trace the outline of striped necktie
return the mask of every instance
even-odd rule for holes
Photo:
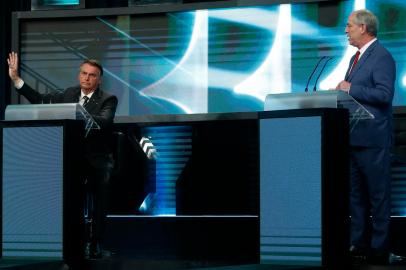
[[[87,106],[85,105],[87,105],[89,101],[89,97],[87,96],[83,96],[82,101],[81,99],[82,103],[82,106],[85,107]]]

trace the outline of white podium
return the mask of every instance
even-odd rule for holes
[[[5,111],[5,120],[9,121],[24,120],[59,120],[64,119],[83,120],[85,123],[85,135],[86,137],[91,129],[100,129],[100,126],[96,123],[92,117],[86,110],[83,106],[78,103],[57,103],[55,104],[30,104],[8,105]]]
[[[294,93],[272,94],[267,95],[264,105],[264,110],[267,111],[299,109],[320,108],[345,108],[349,110],[350,124],[350,133],[360,120],[373,119],[374,115],[368,111],[365,107],[358,103],[353,97],[342,91],[335,91],[322,91],[314,92]]]

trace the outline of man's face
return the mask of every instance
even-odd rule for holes
[[[354,13],[349,16],[347,24],[345,29],[345,33],[346,33],[348,38],[349,44],[358,48],[361,48],[362,34],[365,30],[365,26],[361,24],[362,25],[357,25],[355,22],[355,15]]]
[[[101,80],[100,76],[100,72],[98,68],[86,63],[81,66],[78,78],[80,85],[81,89],[87,92],[91,92],[95,90],[99,85]]]

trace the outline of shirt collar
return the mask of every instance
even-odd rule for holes
[[[84,96],[86,96],[90,99],[92,96],[94,92],[94,91],[86,95],[84,93],[82,89],[81,90],[80,100],[79,98],[80,101]]]
[[[360,49],[359,48],[360,53],[360,57],[359,55],[360,58],[367,49],[368,49],[371,44],[377,40],[377,38],[375,38],[373,39],[367,43]]]

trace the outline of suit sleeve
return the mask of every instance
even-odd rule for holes
[[[24,83],[21,89],[16,89],[18,93],[25,97],[30,103],[34,104],[43,103],[43,95],[26,84],[28,83]]]
[[[355,82],[351,84],[350,95],[354,97],[358,102],[379,106],[387,106],[391,105],[393,99],[394,93],[394,86],[396,74],[396,68],[395,63],[392,57],[388,54],[383,54],[376,58],[374,62],[369,64],[372,65],[370,75],[365,79],[369,80],[369,83],[359,82]]]
[[[112,126],[117,106],[118,102],[118,100],[116,96],[110,96],[104,101],[102,106],[98,113],[96,114],[92,114],[92,116],[102,129],[110,128]]]
[[[25,84],[20,89],[16,89],[16,91],[27,99],[30,103],[34,104],[38,104],[45,103],[43,104],[50,103],[59,103],[62,101],[60,100],[63,95],[61,92],[57,92],[55,91],[50,93],[42,94],[39,92],[30,87],[27,83],[23,83]]]

